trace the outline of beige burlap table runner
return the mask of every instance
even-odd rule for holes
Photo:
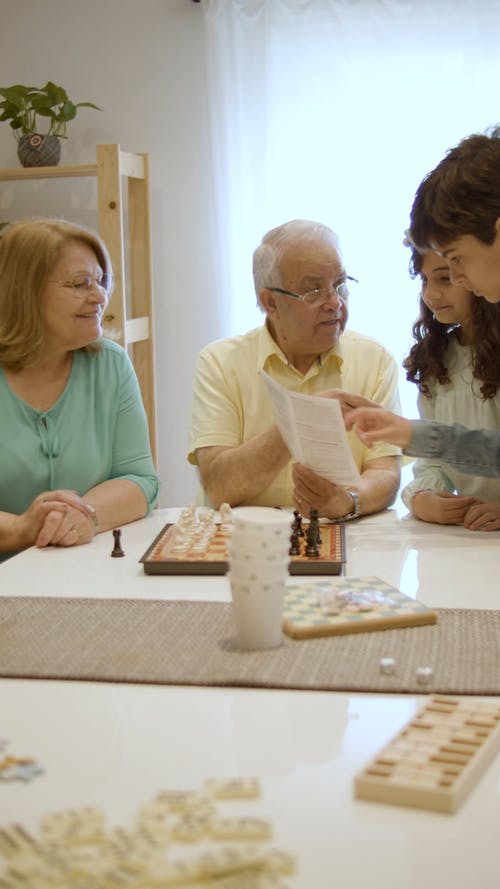
[[[230,604],[211,602],[0,597],[0,676],[32,678],[191,685],[228,686],[405,693],[437,692],[459,694],[500,695],[500,611],[438,609],[438,624],[307,640],[293,640],[285,636],[280,649],[250,652],[237,650]],[[389,676],[380,672],[379,663],[382,657],[396,658],[396,672]],[[426,686],[417,681],[416,670],[423,666],[433,668],[433,680]]]

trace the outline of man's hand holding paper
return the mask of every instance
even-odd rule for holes
[[[338,400],[306,395],[286,389],[274,380],[265,372],[261,370],[270,398],[276,423],[284,441],[295,461],[307,467],[323,479],[342,486],[359,485],[360,477],[350,449]]]

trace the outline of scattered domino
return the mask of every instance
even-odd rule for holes
[[[176,841],[193,843],[198,841],[209,832],[210,820],[209,813],[201,811],[202,812],[191,812],[185,813],[178,818],[176,822],[172,824],[171,833],[172,839]]]
[[[35,838],[17,824],[0,829],[0,858],[4,859],[6,870],[0,872],[0,889],[15,889],[34,886],[38,889],[67,889],[71,886],[87,889],[143,889],[150,886],[185,889],[283,889],[282,877],[295,871],[295,858],[286,852],[269,847],[266,842],[273,835],[271,822],[263,818],[244,816],[229,817],[226,811],[217,811],[217,806],[226,807],[233,801],[260,797],[260,786],[256,777],[207,781],[201,792],[190,790],[163,790],[138,812],[134,827],[131,831],[116,827],[106,831],[103,812],[95,807],[85,807],[46,814],[41,820],[39,835]],[[176,843],[193,849],[189,856],[176,857],[171,848]]]
[[[184,812],[191,811],[207,801],[205,796],[199,792],[189,791],[165,790],[159,792],[156,797],[157,802],[168,807],[172,812]]]
[[[206,787],[209,793],[216,798],[221,799],[239,799],[256,798],[260,796],[260,787],[258,779],[254,778],[236,778],[227,780],[211,780],[206,782]]]
[[[204,885],[213,889],[277,889],[282,885],[279,881],[276,875],[257,869],[248,869],[248,870],[223,876],[215,879]]]
[[[37,850],[37,844],[33,837],[23,828],[19,825],[15,824],[0,830],[0,851],[6,858],[17,857]]]
[[[202,853],[197,860],[200,876],[204,878],[213,878],[254,868],[262,867],[265,863],[265,850],[252,846],[238,846],[232,845],[220,847],[216,850]]]
[[[48,843],[55,842],[86,843],[99,841],[103,838],[105,819],[102,810],[92,807],[84,807],[78,810],[74,809],[48,814],[42,818],[40,831],[42,841]]]
[[[456,812],[500,749],[500,705],[488,702],[478,702],[471,698],[434,695],[424,706],[355,778],[355,794],[356,798],[451,813]]]
[[[272,830],[270,822],[264,819],[252,817],[230,818],[219,818],[212,819],[210,826],[211,833],[214,838],[224,840],[230,839],[253,840],[265,840],[270,839]]]
[[[265,859],[267,868],[268,867],[277,874],[290,875],[294,873],[296,868],[296,860],[294,856],[289,853],[276,848],[272,848],[267,850]]]
[[[157,840],[168,841],[171,832],[169,822],[168,813],[154,803],[152,805],[141,810],[137,819],[137,831],[152,841]]]

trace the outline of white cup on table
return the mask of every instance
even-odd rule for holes
[[[276,648],[282,643],[283,604],[288,574],[290,540],[293,517],[287,512],[268,507],[237,507],[232,511],[233,528],[229,545],[229,578],[231,587],[233,614],[239,646],[246,649]]]

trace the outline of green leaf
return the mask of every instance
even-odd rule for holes
[[[13,104],[12,102],[6,100],[0,103],[0,106],[3,110],[4,114],[2,119],[8,119],[8,117],[15,116],[20,112],[19,106]]]
[[[45,117],[53,118],[54,114],[53,110],[49,107],[42,106],[36,108],[36,114]]]
[[[19,85],[14,85],[10,87],[0,89],[0,94],[18,107],[27,99],[31,91],[36,90],[36,87],[30,87]]]
[[[67,92],[61,87],[56,85],[52,82],[48,80],[47,84],[39,91],[46,93],[51,105],[57,105],[65,103],[68,99]]]
[[[85,107],[101,110],[96,104],[89,102],[74,103],[68,98],[66,90],[49,80],[44,87],[39,87],[16,85],[0,89],[0,96],[4,98],[0,103],[0,121],[9,121],[12,128],[28,135],[38,132],[37,116],[50,119],[49,134],[66,137],[66,124],[75,118],[78,108]]]
[[[69,121],[75,118],[77,112],[77,108],[71,101],[67,101],[60,109],[57,118],[60,121]]]
[[[95,104],[90,102],[82,102],[76,104],[76,108],[83,107],[87,107],[102,111],[102,108],[101,108]]]

